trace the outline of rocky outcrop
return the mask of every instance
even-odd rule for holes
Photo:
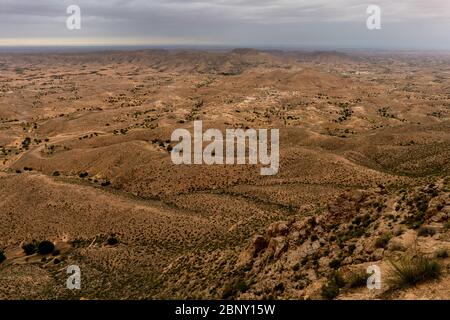
[[[368,190],[346,191],[328,206],[327,210],[321,214],[288,221],[282,221],[271,224],[267,229],[265,236],[256,235],[240,256],[238,268],[245,266],[245,278],[253,279],[254,284],[241,294],[242,298],[268,298],[276,296],[282,298],[311,298],[316,299],[342,297],[353,294],[357,289],[355,283],[365,286],[364,278],[357,280],[357,276],[370,265],[383,266],[383,274],[387,277],[392,268],[390,262],[400,260],[412,253],[416,255],[420,254],[433,258],[441,256],[436,262],[441,266],[443,282],[448,278],[450,243],[449,199],[450,193],[448,186],[443,180],[438,183],[408,190],[387,190],[381,186],[376,189]],[[393,289],[385,283],[382,290],[370,291],[364,287],[362,298],[382,297]],[[343,288],[332,286],[337,273],[347,276],[347,287]]]

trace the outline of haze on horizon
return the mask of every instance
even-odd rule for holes
[[[68,1],[52,0],[0,0],[0,46],[50,46],[155,45],[170,45],[272,47],[358,48],[444,50],[450,49],[450,0],[399,0],[394,2],[389,0],[362,1],[358,0],[208,0],[72,0]],[[367,8],[371,4],[379,5],[382,10],[382,30],[371,31],[366,28]],[[67,7],[74,4],[80,6],[82,15],[82,30],[70,30],[66,29]]]

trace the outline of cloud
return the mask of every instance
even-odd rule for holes
[[[84,39],[106,39],[110,41],[124,39],[163,39],[165,43],[182,39],[187,39],[204,43],[220,43],[234,45],[285,45],[342,46],[391,45],[416,46],[421,43],[428,48],[450,42],[448,31],[450,27],[450,1],[446,0],[374,0],[382,9],[383,30],[371,34],[365,29],[366,9],[370,2],[357,0],[161,0],[0,0],[0,40],[12,39],[16,42],[20,39],[60,39],[64,38],[78,42]],[[70,31],[65,28],[66,8],[72,4],[80,5],[82,12],[82,30]],[[412,38],[410,33],[415,33],[422,38]]]

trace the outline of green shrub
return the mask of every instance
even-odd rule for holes
[[[429,236],[433,236],[435,234],[435,230],[429,227],[420,227],[418,231],[418,236],[426,237]]]
[[[390,233],[386,233],[376,239],[375,243],[375,247],[378,248],[385,248],[389,242],[392,236]]]
[[[354,244],[350,244],[348,247],[348,251],[350,255],[353,254],[354,250],[356,249],[356,245]]]
[[[444,224],[444,228],[446,231],[450,229],[450,221],[446,221]]]
[[[329,264],[329,267],[333,269],[338,269],[341,265],[341,260],[336,258],[337,259],[333,259]]]
[[[118,243],[118,239],[114,236],[112,236],[108,238],[107,241],[108,245],[112,246],[117,244]]]
[[[445,249],[441,249],[436,252],[436,258],[443,259],[445,259],[449,257],[449,255],[448,250],[444,248]]]
[[[284,284],[282,283],[278,283],[274,288],[275,291],[280,292],[284,292],[285,288]],[[245,291],[247,290],[246,288]]]
[[[365,270],[358,270],[350,275],[347,279],[347,281],[346,281],[349,288],[357,288],[366,286],[367,284],[368,275]]]
[[[112,183],[108,180],[107,180],[103,182],[102,181],[101,186],[105,187],[110,185]]]
[[[243,293],[247,291],[249,287],[245,280],[243,278],[239,277],[230,282],[226,285],[222,294],[222,298],[225,299],[232,298],[236,296],[239,292]]]
[[[389,281],[392,287],[397,288],[404,288],[413,286],[417,284],[439,278],[441,274],[441,265],[435,260],[424,255],[420,254],[410,257],[403,257],[398,263],[391,261],[390,262],[393,268]]]
[[[328,283],[321,287],[321,293],[322,297],[328,300],[331,300],[335,298],[339,295],[339,292],[340,290],[338,286],[332,283]]]
[[[88,176],[89,175],[88,172],[83,171],[79,173],[79,177],[82,178],[84,178]]]
[[[331,300],[335,298],[339,295],[340,289],[344,287],[346,283],[344,279],[340,273],[336,271],[335,271],[330,274],[330,275],[326,284],[323,285],[321,289],[321,296],[326,299]]]
[[[33,241],[29,243],[24,243],[26,244],[22,245],[22,249],[23,249],[26,255],[31,255],[37,252],[38,244],[34,239]]]
[[[44,240],[39,243],[37,250],[39,254],[43,255],[50,254],[54,251],[55,247],[55,245],[50,241]]]
[[[405,218],[404,223],[406,223],[410,228],[417,229],[425,222],[425,213],[423,212],[418,212],[411,214]]]

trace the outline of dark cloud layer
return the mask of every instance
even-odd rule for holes
[[[372,2],[382,8],[382,29],[378,31],[368,31],[365,22],[367,17],[366,8],[370,3],[359,0],[216,0],[127,0],[0,0],[0,44],[41,43],[72,43],[94,42],[153,44],[214,44],[244,46],[335,47],[381,47],[431,49],[450,49],[450,1],[446,0],[376,0]],[[72,4],[80,5],[82,12],[82,30],[67,31],[65,23],[67,17],[66,8]]]

